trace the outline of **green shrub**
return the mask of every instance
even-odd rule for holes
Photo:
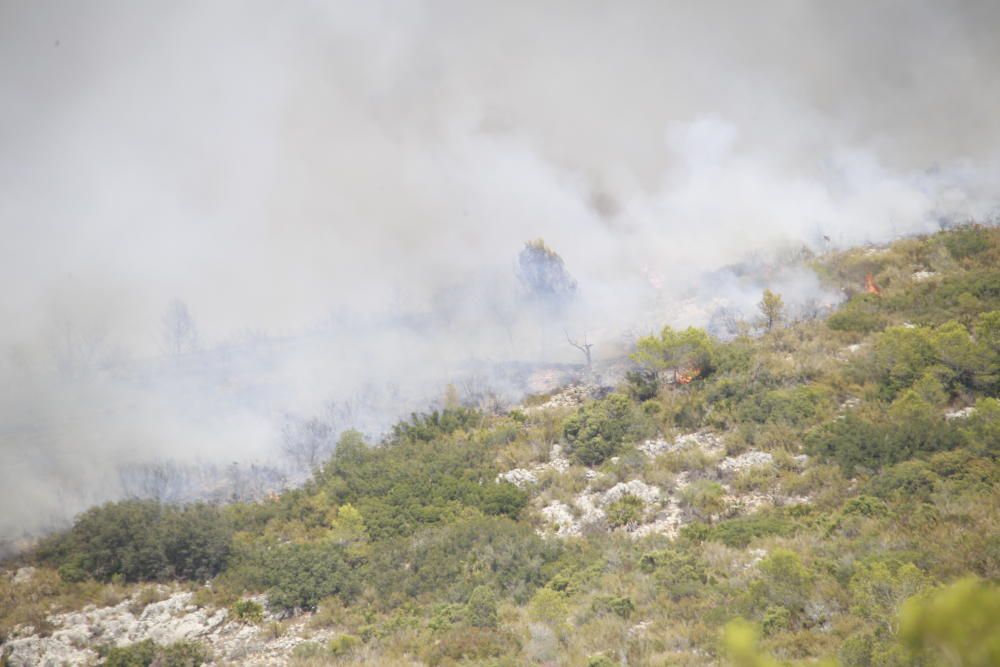
[[[327,656],[327,651],[325,647],[318,642],[312,641],[298,643],[292,650],[292,657],[298,659],[302,660],[319,659]]]
[[[344,547],[331,543],[313,543],[297,544],[291,543],[274,548],[262,555],[261,574],[261,583],[268,588],[268,602],[273,607],[289,611],[297,609],[314,610],[323,598],[335,595],[345,600],[350,600],[358,590],[357,577],[346,556]]]
[[[699,378],[705,378],[715,370],[716,344],[704,330],[691,327],[682,331],[676,331],[666,325],[658,336],[650,336],[641,338],[637,341],[636,350],[631,356],[632,360],[638,364],[642,372],[652,374],[659,382],[665,372],[678,370],[687,372],[696,371]]]
[[[971,226],[950,232],[942,237],[943,244],[955,259],[960,260],[979,254],[989,249],[990,245],[988,233],[984,227]]]
[[[813,577],[796,553],[786,549],[774,549],[758,566],[762,577],[751,588],[751,594],[759,599],[762,607],[772,606],[786,609],[794,618],[802,613],[810,593]]]
[[[250,624],[257,624],[263,621],[263,607],[258,603],[252,600],[238,600],[233,604],[232,609],[234,617],[239,621]]]
[[[788,609],[781,607],[777,607],[771,606],[766,609],[763,616],[762,625],[762,629],[764,636],[770,636],[789,629],[791,622],[791,614]]]
[[[842,511],[844,515],[853,516],[862,516],[868,518],[875,518],[887,516],[889,512],[888,508],[882,500],[866,495],[861,495],[846,502]]]
[[[459,430],[467,431],[479,425],[482,420],[482,414],[474,409],[463,407],[455,407],[424,414],[412,414],[409,422],[400,422],[393,427],[392,436],[394,440],[413,440],[429,442]]]
[[[167,506],[151,500],[128,500],[104,505],[89,510],[81,515],[68,533],[53,538],[40,547],[38,554],[42,561],[57,564],[67,581],[81,581],[86,575],[105,582],[117,577],[129,582],[178,578],[200,580],[211,578],[225,566],[231,550],[232,528],[217,507],[200,504],[180,508]]]
[[[532,620],[546,624],[554,628],[564,628],[569,615],[569,607],[563,594],[549,588],[542,588],[537,591],[529,603],[528,610],[529,616]]]
[[[467,623],[471,626],[481,628],[496,628],[498,623],[497,599],[492,589],[486,586],[480,585],[475,588],[470,596],[466,606]]]
[[[640,558],[639,565],[642,571],[653,575],[659,587],[664,588],[671,598],[675,600],[696,595],[703,590],[708,581],[708,576],[704,563],[696,553],[675,547],[647,553]]]
[[[399,603],[406,597],[416,597],[430,594],[443,601],[465,604],[477,586],[485,585],[494,589],[500,596],[510,596],[521,602],[525,601],[535,589],[545,583],[546,577],[541,568],[558,557],[561,547],[558,543],[543,540],[528,525],[503,518],[473,516],[440,526],[426,528],[407,540],[395,540],[385,544],[373,555],[368,570],[370,579],[379,591],[392,591],[396,595],[383,595],[379,602],[389,606]]]
[[[880,301],[878,296],[865,293],[856,295],[828,318],[826,322],[828,327],[833,330],[860,333],[866,334],[884,329],[887,324],[887,320],[879,311]]]
[[[696,480],[681,490],[680,499],[681,506],[693,513],[696,518],[703,521],[710,521],[714,515],[719,514],[725,510],[725,491],[720,483],[709,480]]]
[[[592,600],[591,609],[594,613],[601,614],[605,614],[609,613],[614,614],[627,621],[636,609],[630,597],[622,597],[603,595],[599,595]]]
[[[349,655],[362,645],[362,640],[356,636],[348,634],[343,634],[331,640],[328,645],[328,650],[331,656],[337,657]]]
[[[641,418],[629,400],[621,394],[613,394],[603,399],[591,403],[582,407],[564,423],[563,434],[569,444],[569,453],[578,462],[592,467],[617,454],[628,437],[636,434],[636,427],[641,425]]]
[[[901,615],[900,637],[916,658],[925,660],[925,664],[952,664],[970,667],[986,667],[1000,664],[1000,586],[973,578],[966,578],[946,588],[936,591],[929,595],[913,598],[904,605]]]
[[[160,646],[149,639],[122,647],[107,647],[101,651],[103,659],[102,667],[198,667],[211,660],[211,655],[205,647],[195,642],[181,641],[164,646]]]
[[[787,536],[792,534],[797,526],[789,518],[775,514],[760,513],[726,520],[706,528],[701,539],[705,541],[717,541],[734,548],[746,548],[753,539],[771,536]]]
[[[409,535],[425,526],[454,520],[469,507],[490,515],[516,518],[527,504],[527,494],[509,483],[483,484],[484,479],[495,480],[497,448],[502,445],[492,441],[489,432],[470,434],[463,431],[482,418],[465,411],[446,411],[434,419],[427,416],[396,430],[396,436],[378,447],[369,447],[356,437],[338,444],[335,454],[317,477],[317,484],[333,505],[350,504],[360,512],[368,536],[374,541]],[[314,515],[316,520],[323,521],[326,515],[326,508]],[[292,505],[289,510],[302,510]]]
[[[620,527],[638,524],[642,520],[645,510],[645,503],[639,498],[630,494],[625,494],[610,504],[606,509],[606,514],[608,522],[611,527]]]

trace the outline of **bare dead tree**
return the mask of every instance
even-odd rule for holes
[[[331,424],[317,418],[302,420],[288,415],[282,428],[283,450],[295,466],[298,471],[303,474],[310,474],[315,471],[332,452],[334,448],[335,433]]]
[[[564,331],[568,342],[574,347],[581,351],[585,355],[586,361],[586,366],[589,372],[592,366],[592,356],[591,349],[594,345],[587,341],[587,337],[585,332],[584,340],[582,344],[572,339],[567,332]]]
[[[197,350],[198,336],[195,324],[186,304],[175,298],[168,306],[161,321],[162,337],[164,345],[168,353],[178,359],[184,354]]]

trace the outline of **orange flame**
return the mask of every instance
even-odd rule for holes
[[[688,370],[680,370],[676,372],[675,376],[677,384],[686,385],[690,383],[700,375],[701,369],[695,368]]]
[[[878,296],[882,296],[882,291],[876,284],[874,281],[873,275],[870,271],[866,276],[865,283],[865,289],[867,293],[874,294]]]

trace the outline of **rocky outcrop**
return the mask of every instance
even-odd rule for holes
[[[113,606],[98,608],[91,605],[82,610],[53,615],[48,618],[55,629],[47,636],[39,636],[32,627],[23,627],[1,647],[10,667],[60,667],[64,665],[94,665],[98,663],[97,649],[103,645],[123,646],[149,639],[161,645],[182,641],[196,641],[205,645],[213,655],[213,664],[264,666],[286,665],[295,646],[310,637],[310,641],[324,641],[334,636],[334,631],[306,630],[312,614],[304,614],[287,623],[282,632],[276,633],[272,625],[277,618],[267,615],[262,625],[246,624],[230,618],[227,610],[195,606],[192,592],[165,591],[166,599],[148,604],[140,610],[136,595]]]
[[[727,457],[720,461],[717,468],[723,475],[733,475],[750,469],[756,467],[771,467],[774,463],[774,458],[770,453],[758,451],[749,451],[734,457]]]

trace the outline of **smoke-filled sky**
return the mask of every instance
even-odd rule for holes
[[[983,218],[1000,202],[1000,4],[988,2],[434,2],[170,2],[0,0],[0,380],[0,539],[65,520],[88,503],[116,495],[116,465],[150,459],[263,460],[273,451],[279,413],[309,413],[325,402],[389,384],[416,393],[445,380],[440,370],[460,361],[577,360],[573,348],[552,343],[536,313],[521,312],[515,272],[517,254],[526,240],[541,237],[561,254],[581,289],[570,323],[577,334],[612,335],[646,317],[685,324],[670,299],[726,290],[703,282],[702,273],[783,246],[844,246],[934,229],[941,219]],[[174,299],[185,303],[198,330],[200,357],[168,360],[162,317]],[[745,307],[751,296],[733,288],[730,306]]]

